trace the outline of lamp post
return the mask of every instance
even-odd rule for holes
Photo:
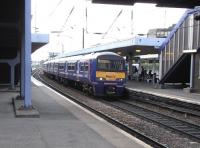
[[[85,46],[85,29],[83,27],[82,32],[82,47],[84,50]]]

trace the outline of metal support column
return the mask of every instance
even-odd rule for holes
[[[162,56],[163,52],[162,50],[159,55],[159,75],[158,73],[159,77],[159,80],[161,80],[163,72],[163,58],[162,60],[163,54]],[[166,62],[166,61],[165,60],[165,62]]]
[[[10,65],[11,71],[10,79],[11,83],[11,89],[15,89],[15,84],[14,86],[15,80],[15,65]]]
[[[132,53],[129,53],[128,57],[129,56],[128,60],[129,59],[128,61],[129,65],[129,79],[132,80],[133,74],[133,70],[132,63],[133,65],[132,58]]]
[[[191,56],[191,60],[190,71],[190,89],[192,89],[194,85],[193,86],[194,78],[194,65],[195,67],[194,62],[194,55],[192,52]]]
[[[21,61],[21,94],[23,98],[24,96],[24,107],[27,108],[31,107],[32,106],[31,97],[31,0],[24,0],[24,27],[22,40],[22,44]]]

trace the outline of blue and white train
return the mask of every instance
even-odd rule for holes
[[[126,79],[125,62],[124,58],[115,53],[109,52],[102,52],[98,53],[93,53],[85,55],[75,56],[64,58],[57,59],[46,61],[43,65],[43,70],[44,74],[61,82],[67,85],[71,84],[80,88],[85,92],[92,94],[96,96],[104,96],[108,95],[117,96],[121,96],[124,94],[125,88]]]

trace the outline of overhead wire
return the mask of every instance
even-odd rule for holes
[[[69,19],[71,15],[75,8],[75,6],[73,6],[69,13],[69,14],[66,19],[60,30],[61,33],[65,27],[65,26]]]
[[[108,33],[114,24],[122,13],[123,11],[123,9],[121,9],[117,16],[115,18],[112,23],[102,37],[103,40]]]
[[[63,1],[64,0],[60,0],[57,4],[56,6],[49,15],[50,16],[52,16],[55,12],[56,10]]]

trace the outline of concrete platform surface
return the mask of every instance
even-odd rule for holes
[[[32,90],[33,102],[34,106],[36,106],[40,113],[40,118],[15,118],[11,102],[11,98],[19,95],[15,92],[0,92],[0,147],[5,148],[139,148],[150,147],[138,139],[131,136],[103,120],[97,117],[88,111],[84,111],[69,101],[65,100],[65,98],[53,92],[49,89],[44,86],[37,83],[37,85],[33,84]]]
[[[153,85],[152,83],[143,82],[133,81],[128,81],[126,86],[128,89],[140,92],[144,92],[145,93],[154,95],[158,96],[165,97],[186,102],[195,104],[200,105],[200,94],[198,93],[191,93],[187,92],[182,89],[168,88],[162,89],[156,86],[157,84]]]
[[[39,118],[39,113],[37,109],[38,108],[36,108],[33,106],[32,106],[29,108],[25,108],[24,105],[24,100],[19,99],[15,98],[12,98],[12,100],[14,108],[15,116],[21,118]]]

